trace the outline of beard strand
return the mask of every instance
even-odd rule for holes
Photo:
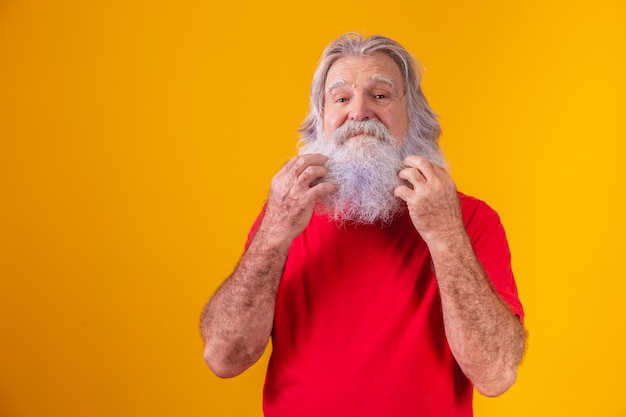
[[[320,213],[325,215],[338,224],[352,223],[359,224],[369,224],[380,223],[384,225],[390,224],[404,208],[403,202],[393,194],[395,188],[403,182],[397,176],[402,167],[402,150],[384,125],[375,119],[359,122],[346,122],[334,132],[330,141],[319,136],[315,142],[306,144],[300,148],[299,154],[321,153],[329,157],[327,164],[328,175],[321,180],[337,183],[338,189],[320,200],[316,209]],[[364,135],[357,138],[352,138],[358,135]]]

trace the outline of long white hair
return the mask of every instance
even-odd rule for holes
[[[405,138],[400,138],[403,142],[402,156],[419,155],[425,157],[438,165],[445,166],[444,159],[438,144],[441,129],[436,115],[429,105],[420,86],[421,74],[415,60],[408,51],[395,41],[384,36],[376,35],[365,38],[357,33],[348,33],[341,36],[331,43],[324,51],[314,75],[311,87],[309,112],[299,128],[301,136],[301,143],[312,143],[322,136],[323,128],[324,94],[326,78],[330,67],[339,59],[349,56],[363,57],[379,53],[383,53],[392,58],[398,66],[403,77],[409,124]]]

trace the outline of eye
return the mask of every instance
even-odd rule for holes
[[[339,103],[344,103],[348,101],[348,99],[344,97],[343,97],[336,99],[336,102]]]
[[[383,94],[375,94],[374,97],[375,98],[378,100],[380,100],[388,98],[387,95]]]

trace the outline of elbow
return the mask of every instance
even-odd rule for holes
[[[242,373],[248,366],[243,367],[221,355],[217,354],[207,345],[204,351],[204,361],[215,375],[220,378],[232,378]]]
[[[504,372],[497,378],[492,379],[488,381],[475,381],[474,384],[475,388],[483,395],[487,397],[496,397],[501,395],[507,391],[515,382],[517,377],[517,369],[513,369],[506,372]]]
[[[242,373],[256,362],[263,353],[264,349],[259,352],[261,353],[245,354],[237,353],[237,350],[227,353],[222,350],[218,349],[207,343],[204,350],[204,361],[215,375],[220,378],[232,378]]]
[[[496,397],[504,393],[513,386],[516,381],[519,367],[526,350],[527,331],[520,324],[517,340],[512,346],[511,353],[504,358],[499,366],[494,367],[488,374],[482,374],[485,376],[489,375],[489,377],[480,380],[473,381],[475,388],[483,395],[489,397]]]
[[[205,352],[204,359],[206,363],[210,369],[217,377],[222,378],[231,378],[236,376],[242,373],[247,367],[239,367],[228,364],[223,361],[221,361],[213,356],[208,356]]]

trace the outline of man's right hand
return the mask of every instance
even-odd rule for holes
[[[337,187],[334,183],[323,181],[315,181],[325,177],[328,171],[324,165],[329,158],[321,154],[307,154],[297,156],[288,161],[272,179],[270,191],[263,220],[258,231],[264,235],[264,241],[270,245],[289,246],[292,240],[304,230],[310,221],[315,205],[322,197],[335,191]]]

